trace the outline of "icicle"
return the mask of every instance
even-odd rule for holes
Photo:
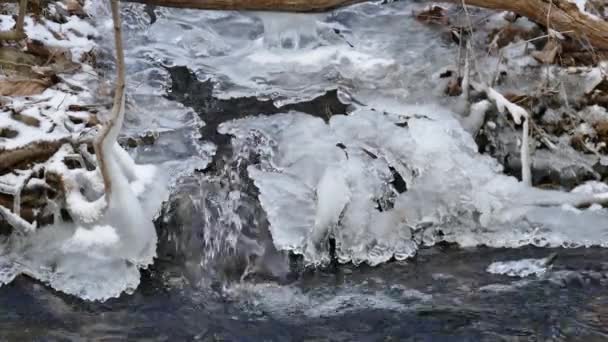
[[[526,117],[523,123],[521,153],[520,152],[521,158],[521,163],[522,171],[521,169],[522,177],[522,182],[528,186],[532,186],[531,175],[531,166],[529,146],[529,122],[530,118]]]
[[[531,172],[529,144],[529,122],[530,118],[528,112],[522,107],[511,102],[493,88],[477,83],[472,83],[475,88],[486,93],[489,99],[495,103],[498,110],[501,114],[509,113],[512,117],[515,123],[519,125],[523,123],[521,150],[522,181],[526,186],[531,186]]]

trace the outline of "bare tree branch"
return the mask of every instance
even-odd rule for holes
[[[117,75],[116,88],[111,116],[107,123],[104,125],[95,141],[94,145],[97,162],[104,180],[106,202],[109,203],[112,187],[112,181],[107,160],[109,155],[113,154],[113,146],[121,129],[124,118],[125,96],[125,74],[124,53],[122,39],[120,11],[120,2],[117,0],[111,0],[111,8],[114,27],[114,31],[116,54]]]

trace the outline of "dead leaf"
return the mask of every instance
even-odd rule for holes
[[[52,34],[55,39],[60,40],[66,40],[66,38],[64,34],[56,31],[52,29],[49,27],[47,27],[47,30]]]
[[[530,54],[538,61],[543,64],[554,64],[558,55],[561,51],[561,43],[554,39],[549,39],[544,47],[541,51],[535,51]]]
[[[93,127],[99,124],[100,123],[98,120],[96,115],[91,113],[87,113],[89,115],[81,116],[68,115],[68,119],[75,124],[82,124],[84,123],[86,127]]]
[[[14,138],[19,135],[18,131],[15,130],[8,127],[0,127],[0,138],[5,138],[10,139]]]
[[[513,22],[518,21],[516,20],[522,16],[518,14],[513,12],[509,12],[505,14],[504,17],[505,20],[511,23],[515,23]]]
[[[72,61],[71,58],[68,58],[64,55],[62,55],[57,57],[51,65],[49,65],[56,74],[65,73],[71,73],[80,69],[81,65],[78,63]]]
[[[427,9],[420,12],[416,14],[416,19],[423,22],[427,23],[440,24],[445,26],[449,25],[449,19],[446,13],[446,9],[442,7],[434,5]]]
[[[449,80],[445,92],[448,96],[458,96],[462,94],[461,79],[461,78],[454,77]]]
[[[535,98],[527,95],[516,94],[512,93],[506,93],[504,96],[507,100],[515,104],[525,108],[530,110],[536,101],[536,99]]]
[[[51,51],[42,41],[34,39],[28,39],[26,42],[26,47],[28,52],[34,55],[44,58],[50,58],[53,54]]]
[[[0,96],[27,96],[36,95],[41,93],[54,83],[49,79],[27,79],[15,80],[5,79],[0,81]]]
[[[76,0],[64,0],[63,3],[64,4],[69,15],[75,15],[82,18],[82,17],[86,17],[87,15],[83,8],[82,4],[81,4]]]
[[[528,40],[537,36],[538,32],[534,29],[529,30],[510,24],[509,24],[504,27],[499,29],[495,29],[491,31],[488,37],[492,49],[499,49],[504,47],[515,41],[520,40]]]
[[[32,116],[19,113],[13,112],[11,116],[12,119],[19,121],[25,124],[26,125],[34,127],[39,127],[40,125],[40,120]]]
[[[97,57],[95,52],[93,49],[89,51],[84,53],[83,53],[80,59],[80,62],[83,63],[93,66],[95,66],[97,61]]]
[[[593,127],[594,128],[597,135],[597,139],[601,142],[608,143],[608,121],[601,121],[594,124]]]
[[[42,63],[42,59],[38,57],[28,53],[24,52],[12,47],[0,47],[0,65],[3,71],[12,70],[23,73],[28,73],[31,66],[36,65]]]
[[[79,63],[73,62],[71,52],[67,49],[59,47],[52,47],[46,46],[43,42],[35,40],[27,40],[27,50],[32,54],[46,59],[49,65],[43,66],[36,66],[32,68],[34,72],[41,75],[50,76],[51,74],[66,73],[74,72],[81,67]]]
[[[578,133],[578,134],[573,135],[570,140],[570,144],[575,150],[580,151],[584,151],[586,150],[585,145],[585,138],[582,134]]]
[[[593,105],[597,105],[608,108],[608,92],[600,91],[594,91],[593,93],[589,94],[586,95],[583,99],[583,104],[589,106]]]

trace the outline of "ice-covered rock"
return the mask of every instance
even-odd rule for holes
[[[249,174],[260,191],[260,200],[270,222],[270,228],[276,248],[302,254],[309,264],[325,263],[331,258],[330,238],[335,240],[335,255],[340,262],[367,263],[375,265],[393,258],[404,258],[414,255],[419,244],[431,244],[444,240],[467,246],[480,244],[512,247],[530,244],[546,246],[575,245],[604,245],[608,243],[608,216],[605,210],[583,210],[577,213],[561,208],[559,203],[569,203],[585,194],[543,190],[531,188],[504,174],[496,160],[478,153],[476,144],[450,111],[437,106],[404,106],[397,112],[380,112],[368,109],[360,109],[349,115],[335,115],[326,124],[322,119],[294,112],[267,117],[247,118],[221,124],[219,131],[243,139],[254,132],[267,138],[273,152],[269,157],[249,167]],[[402,193],[392,184],[397,176],[404,180],[407,190]]]
[[[493,274],[501,274],[513,277],[526,277],[531,275],[540,276],[544,275],[549,267],[550,258],[534,259],[524,259],[512,261],[499,262],[495,262],[489,265],[486,271]]]

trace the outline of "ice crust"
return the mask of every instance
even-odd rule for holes
[[[489,265],[486,271],[493,274],[501,274],[513,277],[525,277],[533,275],[538,276],[544,275],[549,267],[546,257],[541,259],[524,259],[511,261],[495,262]]]
[[[335,115],[326,123],[320,118],[294,112],[268,117],[247,118],[222,124],[219,130],[241,140],[254,133],[264,135],[273,147],[271,157],[247,169],[260,192],[260,201],[268,216],[275,247],[304,255],[306,262],[314,266],[330,260],[329,237],[335,239],[336,255],[340,262],[366,263],[376,265],[394,258],[401,259],[413,256],[420,245],[432,245],[440,241],[455,242],[463,246],[486,245],[496,247],[516,247],[529,244],[541,246],[606,246],[608,242],[608,215],[606,210],[595,208],[581,210],[566,206],[547,206],[538,204],[549,198],[558,202],[601,187],[590,184],[569,193],[531,188],[502,173],[500,165],[490,157],[479,154],[471,135],[463,129],[453,113],[440,106],[402,106],[399,111],[383,112],[362,108],[347,116]],[[394,168],[407,183],[407,191],[399,194],[390,183],[394,180],[389,167]]]

